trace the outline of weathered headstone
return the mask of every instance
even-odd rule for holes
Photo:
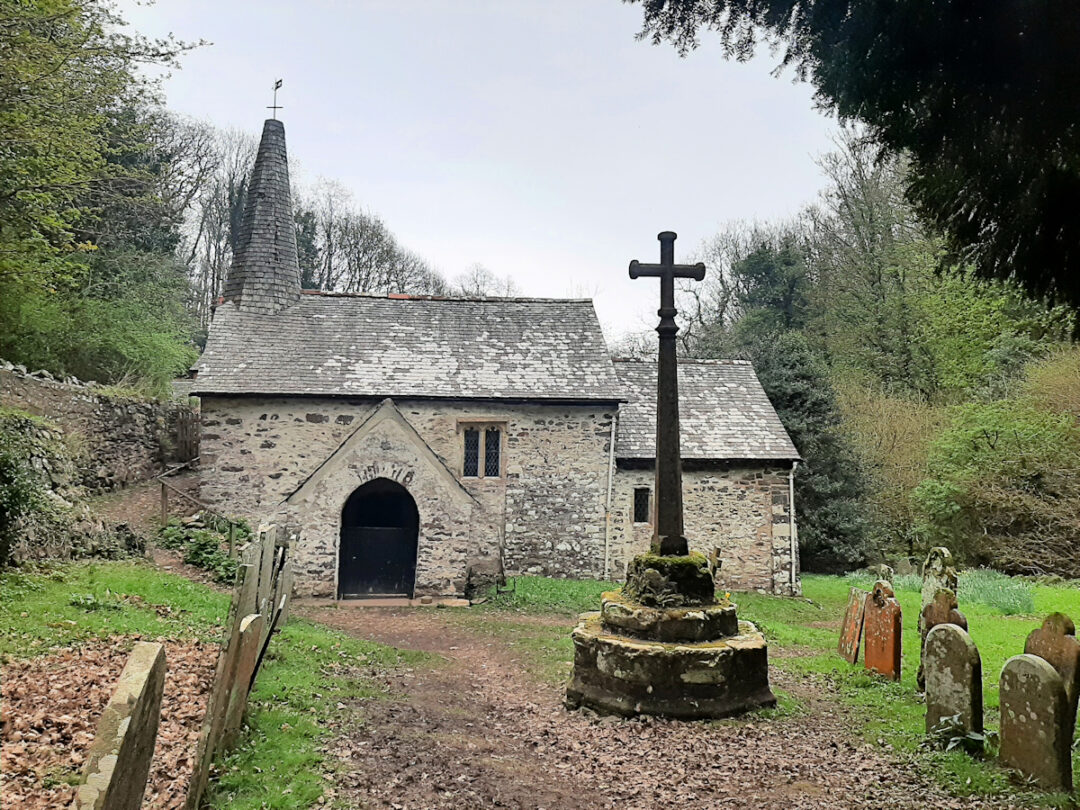
[[[1073,621],[1064,613],[1053,613],[1046,618],[1041,627],[1031,632],[1026,641],[1024,652],[1043,658],[1061,675],[1068,702],[1068,714],[1072,722],[1076,719],[1078,696],[1080,692],[1080,644],[1075,635],[1075,627]]]
[[[1050,663],[1035,655],[1024,654],[1008,659],[1002,671],[1000,685],[1000,703],[1001,721],[999,758],[1003,766],[1017,769],[1046,790],[1072,792],[1071,737],[1072,723],[1068,717],[1068,703],[1062,678]]]
[[[894,680],[899,680],[901,676],[902,611],[891,586],[887,581],[878,579],[870,596],[865,599],[863,631],[864,664],[866,668]]]
[[[924,563],[923,570],[922,603],[921,602],[919,629],[923,637],[928,629],[923,626],[921,615],[924,610],[933,602],[938,591],[944,589],[956,594],[958,589],[958,579],[954,566],[951,552],[945,547],[935,547],[930,550]]]
[[[848,603],[844,618],[838,645],[838,653],[851,664],[856,663],[858,656],[863,626],[864,613],[866,600],[869,595],[866,591],[854,587],[850,590]]]
[[[940,624],[954,624],[968,631],[968,625],[965,615],[958,610],[956,596],[953,591],[945,589],[939,589],[931,602],[924,607],[920,615],[921,640],[920,653],[920,663],[917,675],[917,685],[920,690],[925,690],[924,666],[923,662],[925,651],[925,644],[927,635],[932,628]]]
[[[221,746],[222,750],[230,748],[233,744],[239,731],[246,705],[251,683],[259,656],[265,623],[265,618],[260,614],[245,616],[240,623],[239,641],[236,662],[228,693],[228,701],[224,719]]]
[[[926,698],[926,730],[928,734],[945,718],[957,716],[963,731],[981,733],[983,729],[982,673],[980,653],[966,630],[954,624],[944,623],[932,627],[925,640],[924,663]]]
[[[166,668],[164,647],[157,643],[139,642],[135,646],[117,683],[116,689],[102,715],[83,773],[83,783],[78,788],[71,810],[136,810],[141,807],[157,735]]]
[[[887,564],[883,563],[873,567],[877,580],[883,580],[891,583],[895,575],[893,568]]]

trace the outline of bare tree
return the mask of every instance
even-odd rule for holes
[[[520,294],[518,286],[510,276],[498,276],[481,264],[477,263],[472,265],[463,273],[455,278],[452,287],[454,294],[472,297],[512,297]]]

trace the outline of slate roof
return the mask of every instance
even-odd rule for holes
[[[591,301],[544,299],[444,299],[425,297],[380,297],[310,293],[301,295],[298,303],[274,314],[252,312],[227,301],[217,307],[204,353],[196,364],[195,394],[334,395],[373,397],[552,399],[614,402],[624,399]]]
[[[748,361],[732,360],[682,360],[679,365],[680,421],[680,446],[682,459],[736,460],[741,459],[768,460],[798,460],[799,455]],[[656,405],[656,361],[615,360],[615,369],[628,401],[620,407],[616,451],[619,459],[652,459],[655,454]]]

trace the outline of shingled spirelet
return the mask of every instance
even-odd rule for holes
[[[589,300],[345,296],[299,290],[283,125],[267,120],[257,158],[238,248],[192,388],[202,401],[201,497],[223,511],[274,519],[300,533],[294,561],[298,594],[347,597],[375,594],[458,595],[500,573],[621,578],[632,555],[648,548],[652,533],[656,363],[612,360]],[[749,365],[735,360],[679,363],[683,484],[687,535],[696,549],[724,558],[717,587],[785,594],[799,593],[797,546],[791,506],[790,474],[798,455]]]

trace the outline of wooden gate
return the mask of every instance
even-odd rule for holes
[[[176,424],[177,429],[176,442],[176,461],[182,462],[191,461],[199,456],[199,415],[195,411],[186,408],[179,411]]]

